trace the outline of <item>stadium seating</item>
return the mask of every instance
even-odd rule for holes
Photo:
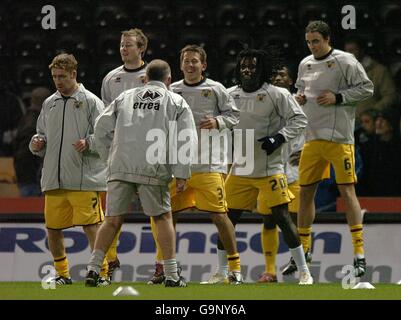
[[[129,14],[133,16],[133,24],[138,27],[147,28],[158,27],[162,30],[169,26],[170,22],[170,17],[169,8],[162,2],[157,2],[153,3],[149,1],[139,5],[134,3],[129,6]]]
[[[332,21],[332,16],[329,4],[324,2],[316,1],[306,1],[299,6],[297,11],[298,13],[298,22],[300,26],[306,26],[309,22],[313,20],[317,20]]]
[[[243,30],[239,29],[235,30],[229,29],[222,29],[218,36],[218,45],[220,49],[220,57],[231,61],[235,60],[239,52],[245,48],[250,47],[254,47],[255,39],[252,38],[249,33]]]
[[[23,63],[17,65],[17,78],[20,85],[29,86],[43,85],[48,84],[50,77],[47,66],[40,64],[21,64]]]
[[[257,17],[258,15],[257,23],[258,27],[266,28],[283,27],[287,28],[295,25],[294,17],[294,13],[290,8],[289,3],[285,3],[285,1],[280,1],[270,2],[265,3],[265,2],[260,3],[259,10],[257,10]]]
[[[389,27],[396,27],[399,32],[401,25],[401,4],[398,2],[398,3],[395,1],[391,2],[387,2],[382,5],[380,10],[381,22],[382,26]]]
[[[93,24],[95,27],[106,28],[119,28],[123,29],[127,28],[130,24],[130,19],[127,11],[125,7],[116,5],[102,5],[94,8],[94,19]]]
[[[216,25],[219,27],[238,27],[249,28],[254,25],[255,21],[253,15],[253,11],[248,10],[247,6],[239,1],[233,2],[227,1],[227,3],[224,3],[216,8]]]
[[[223,84],[228,88],[235,85],[236,80],[235,76],[235,72],[236,62],[232,62],[230,63],[225,63],[223,66],[222,71],[223,77],[224,79]]]
[[[234,1],[224,0],[215,1],[207,0],[197,3],[184,0],[139,0],[135,1],[119,0],[111,2],[106,0],[83,0],[79,2],[60,0],[55,5],[57,12],[57,30],[40,31],[42,16],[41,9],[44,1],[34,0],[23,0],[17,1],[3,0],[0,4],[0,30],[7,30],[0,33],[0,55],[7,66],[2,66],[1,70],[5,70],[24,86],[28,83],[43,82],[42,76],[34,76],[27,66],[44,65],[45,72],[49,62],[55,54],[65,51],[75,53],[82,71],[81,77],[87,82],[100,83],[101,70],[95,70],[97,75],[92,75],[83,65],[90,63],[89,70],[110,63],[115,66],[121,62],[119,52],[120,31],[136,27],[142,28],[150,38],[146,61],[156,58],[165,58],[172,64],[173,74],[180,76],[178,55],[181,48],[188,43],[194,43],[202,45],[208,53],[208,73],[218,80],[224,82],[226,73],[222,71],[224,63],[233,63],[239,51],[248,46],[257,48],[266,43],[275,44],[281,47],[287,59],[297,62],[309,53],[304,41],[304,29],[309,20],[320,19],[326,20],[333,29],[332,41],[335,47],[343,48],[342,40],[348,35],[354,33],[365,39],[369,54],[384,61],[386,56],[390,56],[392,61],[401,54],[399,38],[401,22],[401,3],[397,0],[386,0],[379,2],[371,0],[355,0],[350,3],[346,0],[340,0],[335,2],[311,0],[255,0],[251,3],[243,0]],[[341,7],[351,3],[357,10],[357,30],[342,30],[341,25]],[[90,76],[96,77],[90,82]]]
[[[177,15],[176,24],[178,27],[181,26],[195,28],[203,27],[201,28],[210,27],[214,24],[214,18],[213,13],[208,6],[204,3],[189,3],[184,1],[184,2],[177,4],[177,11],[175,14]]]
[[[31,33],[26,33],[26,34],[18,38],[15,44],[15,50],[14,54],[17,59],[24,59],[30,61],[47,60],[48,47],[48,43],[45,35],[38,35]]]

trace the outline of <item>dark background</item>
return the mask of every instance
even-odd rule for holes
[[[265,44],[274,44],[281,48],[286,59],[291,65],[295,73],[298,64],[303,57],[309,54],[304,39],[304,28],[310,20],[320,19],[326,21],[332,27],[332,44],[339,49],[343,49],[343,41],[346,36],[356,34],[363,38],[367,47],[367,53],[390,68],[398,87],[401,88],[401,1],[299,1],[293,0],[215,1],[209,0],[197,1],[169,0],[165,1],[149,0],[113,1],[91,0],[29,1],[1,0],[0,5],[0,75],[2,85],[26,100],[33,88],[43,84],[53,88],[48,66],[55,55],[61,52],[74,53],[79,63],[78,80],[94,93],[100,95],[101,80],[107,72],[121,64],[119,45],[121,31],[131,28],[141,28],[150,40],[145,60],[150,61],[155,58],[166,59],[172,65],[174,82],[182,77],[179,68],[179,51],[184,45],[192,43],[204,46],[208,54],[208,65],[207,76],[228,86],[232,85],[234,80],[232,71],[237,53],[245,46],[258,48]],[[53,5],[56,10],[56,30],[42,30],[41,21],[45,15],[40,12],[45,4]],[[356,8],[356,30],[343,30],[341,23],[343,16],[340,9],[348,4]]]

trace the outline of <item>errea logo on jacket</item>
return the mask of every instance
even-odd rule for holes
[[[150,101],[148,102],[135,102],[133,106],[133,109],[149,109],[159,110],[160,104],[160,102],[152,102],[162,97],[162,94],[157,91],[147,90],[143,93],[141,91],[137,96],[140,100],[145,101]]]
[[[138,97],[142,100],[147,101],[145,100],[152,101],[153,101],[161,97],[161,94],[159,92],[155,91],[148,90],[144,92],[146,93],[141,94],[143,93],[138,94]]]

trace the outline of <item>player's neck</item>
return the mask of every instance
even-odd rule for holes
[[[78,88],[79,86],[80,85],[76,82],[73,87],[70,87],[72,88],[66,91],[62,92],[59,91],[62,96],[65,97],[71,97]]]
[[[125,62],[124,64],[124,68],[130,70],[134,70],[140,68],[143,64],[144,66],[144,61],[142,59],[138,59],[140,60],[136,60],[131,62]]]
[[[316,57],[313,57],[318,60],[322,60],[328,57],[331,53],[333,49],[331,46],[329,46],[322,51],[323,52],[320,56]]]
[[[184,81],[185,83],[190,85],[199,84],[203,81],[204,77],[202,75],[198,77],[190,78],[188,77],[184,78]]]

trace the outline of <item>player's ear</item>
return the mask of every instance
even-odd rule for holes
[[[206,70],[207,66],[207,62],[204,62],[202,65],[202,72],[204,72]]]
[[[149,81],[148,75],[145,75],[144,82],[144,84],[148,83]]]
[[[70,76],[71,74],[71,79],[76,79],[77,77],[77,72],[78,71],[75,70],[71,71],[71,72]]]
[[[170,76],[169,75],[165,81],[165,85],[167,86],[168,89],[171,84],[172,80],[171,75]]]

